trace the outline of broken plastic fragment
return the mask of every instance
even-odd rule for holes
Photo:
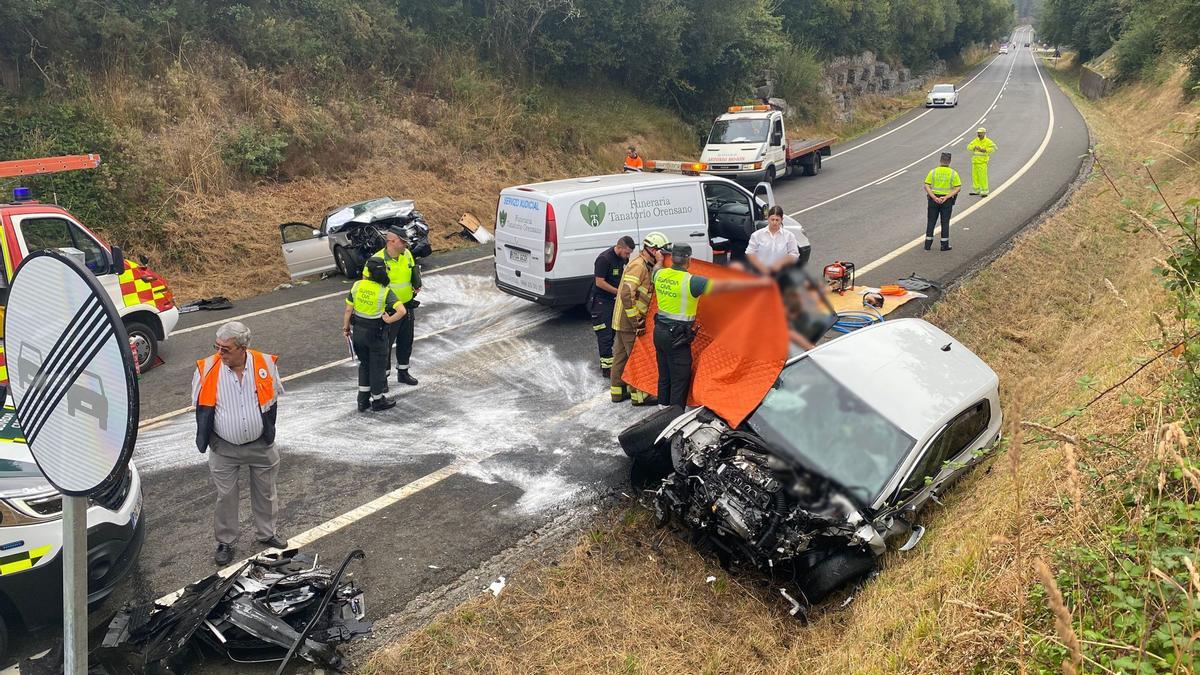
[[[708,576],[706,579],[706,583],[712,584],[716,581],[716,577],[714,576]]]
[[[437,566],[431,564],[426,566],[429,567],[427,568],[434,570],[438,570],[441,568]]]
[[[494,597],[498,597],[505,587],[506,585],[506,577],[502,575],[495,581],[489,585],[488,590],[492,593]]]
[[[781,588],[780,591],[783,597],[789,601],[793,605],[789,612],[790,616],[796,616],[802,607],[800,603],[789,594],[785,589]]]

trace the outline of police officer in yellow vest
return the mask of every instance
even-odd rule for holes
[[[957,172],[950,167],[951,154],[944,151],[941,155],[940,165],[929,172],[925,180],[924,188],[928,198],[927,215],[927,227],[924,249],[931,250],[935,226],[940,217],[941,223],[941,251],[951,251],[949,240],[949,226],[956,197],[961,189],[961,180]]]
[[[369,408],[374,411],[386,410],[396,405],[394,400],[385,396],[388,358],[388,326],[402,321],[407,313],[402,301],[389,286],[388,270],[383,259],[373,257],[368,259],[364,267],[365,278],[355,282],[347,298],[343,321],[343,333],[352,337],[352,345],[359,364],[358,373],[358,412],[364,412]]]
[[[691,344],[695,335],[695,321],[701,295],[748,290],[773,285],[773,280],[766,278],[743,280],[713,280],[687,272],[692,254],[691,245],[681,243],[670,246],[670,267],[658,270],[654,275],[655,292],[658,304],[653,337],[658,365],[658,400],[660,407],[675,406],[686,406],[691,380],[692,363]]]
[[[978,195],[982,197],[987,197],[989,193],[988,166],[991,156],[997,149],[993,140],[986,135],[986,129],[981,127],[977,131],[977,137],[967,146],[967,150],[972,153],[972,186],[971,195]]]
[[[403,228],[393,227],[387,231],[385,248],[374,254],[374,258],[383,260],[386,265],[390,288],[397,296],[406,309],[405,317],[392,326],[388,332],[388,351],[394,343],[397,368],[397,381],[402,384],[417,385],[419,381],[409,373],[409,363],[413,349],[415,309],[420,303],[416,298],[422,287],[420,272],[408,244]]]

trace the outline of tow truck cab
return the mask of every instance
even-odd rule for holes
[[[105,288],[122,318],[132,343],[136,347],[139,366],[144,369],[153,364],[158,352],[158,343],[168,337],[178,322],[179,314],[172,294],[163,278],[143,264],[125,259],[120,248],[108,245],[63,208],[31,200],[26,189],[16,188],[13,203],[0,204],[0,255],[3,259],[3,273],[0,277],[0,319],[7,301],[9,285],[20,262],[32,252],[45,249],[74,248],[83,253],[84,262]],[[7,369],[4,364],[2,324],[0,320],[0,382],[7,385]]]
[[[795,139],[787,137],[783,111],[775,106],[763,104],[731,106],[726,113],[717,117],[703,147],[700,162],[705,165],[703,172],[744,183],[772,182],[776,179],[801,173],[811,176],[821,172],[822,158],[831,156],[834,138]]]

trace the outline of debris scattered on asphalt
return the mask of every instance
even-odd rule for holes
[[[489,585],[488,590],[492,593],[494,597],[498,597],[505,587],[506,585],[506,577],[502,575],[495,581]]]
[[[340,670],[344,664],[337,647],[371,631],[372,623],[365,620],[363,593],[353,582],[342,582],[341,578],[349,561],[363,557],[360,550],[352,551],[336,572],[318,564],[318,556],[293,550],[261,555],[247,562],[228,579],[215,574],[188,586],[180,597],[168,606],[149,604],[125,608],[112,619],[102,645],[91,656],[111,675],[153,672],[182,672],[204,646],[238,663],[287,662],[293,653],[319,666]]]
[[[434,570],[438,570],[442,569],[438,566],[430,564],[431,565],[427,565],[428,568]]]
[[[715,582],[717,578],[714,576],[708,576],[706,579],[706,583],[711,584]]]
[[[229,299],[223,296],[218,296],[213,298],[201,299],[182,305],[178,306],[179,313],[186,313],[204,310],[210,311],[232,309],[233,305]]]

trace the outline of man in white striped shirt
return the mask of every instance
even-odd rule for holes
[[[274,357],[248,348],[251,336],[249,328],[239,322],[229,322],[218,329],[214,346],[216,354],[198,362],[192,388],[197,417],[197,445],[201,453],[212,450],[208,455],[210,474],[217,493],[214,526],[217,550],[213,560],[219,565],[226,565],[232,560],[233,548],[240,530],[238,477],[242,465],[247,468],[250,479],[251,505],[259,543],[275,548],[285,548],[287,544],[276,532],[276,481],[280,456],[274,446],[277,398],[283,391]]]

